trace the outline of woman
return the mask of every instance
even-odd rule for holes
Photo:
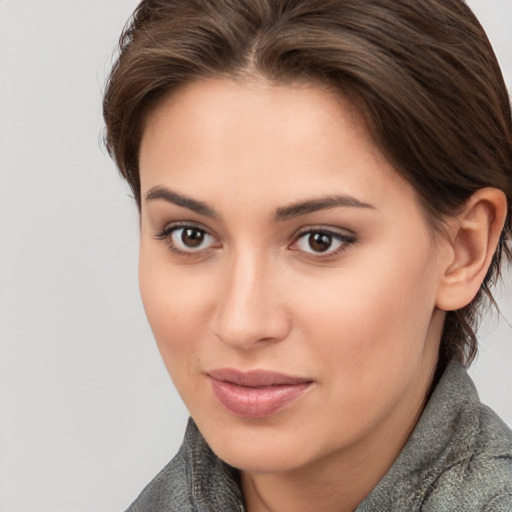
[[[466,369],[478,349],[474,332],[482,300],[499,274],[503,259],[511,259],[512,127],[510,104],[499,68],[485,34],[467,6],[459,0],[155,0],[141,2],[122,37],[120,55],[111,74],[104,102],[108,148],[132,189],[141,214],[140,285],[145,310],[167,368],[192,417],[181,450],[128,510],[369,511],[512,510],[512,433],[494,413],[480,403]]]

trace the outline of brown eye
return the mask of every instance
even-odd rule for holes
[[[196,248],[200,246],[203,242],[205,237],[205,231],[195,228],[190,228],[188,229],[182,229],[181,240],[184,245],[191,248]]]
[[[311,249],[315,252],[324,252],[330,249],[332,245],[333,241],[333,236],[323,233],[311,233],[308,238],[308,243]]]
[[[337,231],[325,229],[312,229],[302,233],[292,245],[291,248],[311,255],[325,256],[334,255],[342,251],[356,240],[354,235],[342,233]]]
[[[171,226],[157,237],[166,241],[170,249],[178,253],[198,253],[213,248],[221,247],[219,241],[206,230],[196,226],[176,226]]]

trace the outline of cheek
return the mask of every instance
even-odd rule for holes
[[[426,255],[411,258],[393,258],[370,262],[359,259],[357,264],[338,272],[336,276],[325,279],[321,287],[305,286],[309,293],[303,293],[296,300],[302,304],[302,316],[299,330],[308,349],[308,360],[314,368],[322,368],[320,380],[324,391],[323,400],[317,407],[323,412],[317,418],[332,418],[329,424],[337,433],[338,426],[343,424],[348,436],[370,427],[384,417],[414,383],[430,353],[429,330],[434,300],[432,275]],[[319,423],[316,428],[323,429],[323,425]]]
[[[212,287],[190,267],[189,271],[181,269],[176,270],[166,262],[155,261],[141,247],[139,270],[139,283],[142,300],[147,317],[166,367],[173,378],[176,371],[182,371],[193,363],[194,355],[200,341],[204,336],[203,332],[211,305],[211,301],[207,293]]]
[[[309,283],[304,286],[305,293],[296,295],[302,311],[302,328],[306,339],[317,339],[314,355],[319,357],[332,368],[333,375],[336,369],[343,368],[346,374],[375,375],[375,369],[394,366],[402,367],[413,358],[421,357],[435,301],[434,282],[428,259],[429,248],[419,249],[412,255],[397,256],[396,244],[389,252],[390,257],[386,259],[386,252],[381,250],[379,259],[362,257],[349,266],[338,270],[336,275],[327,275],[322,283]]]

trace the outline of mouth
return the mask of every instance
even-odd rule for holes
[[[313,380],[304,378],[291,376],[275,372],[263,370],[256,370],[248,372],[243,372],[233,369],[220,369],[207,372],[214,394],[221,404],[231,413],[238,416],[254,418],[262,418],[276,413],[292,402],[296,400],[312,386]]]

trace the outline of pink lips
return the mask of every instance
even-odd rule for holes
[[[240,416],[256,418],[272,415],[302,395],[312,384],[311,380],[289,376],[274,372],[259,370],[244,372],[232,369],[219,369],[208,372],[214,394],[224,407],[234,414]]]

